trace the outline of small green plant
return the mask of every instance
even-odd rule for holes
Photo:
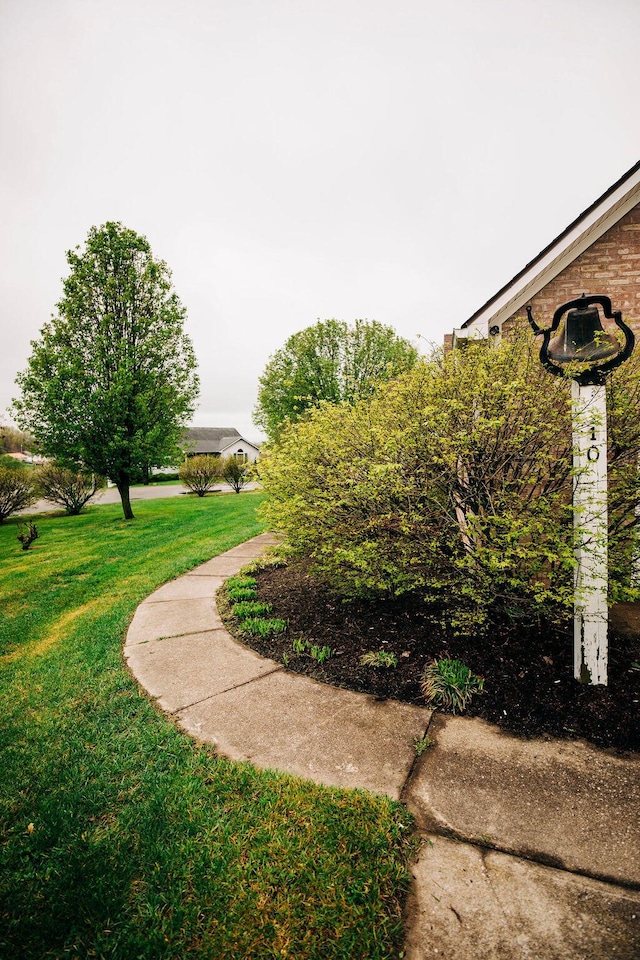
[[[379,651],[370,651],[362,655],[360,659],[360,666],[367,666],[387,668],[392,668],[397,667],[398,663],[397,657],[393,652],[381,650]]]
[[[414,745],[416,752],[417,756],[421,756],[427,749],[433,746],[435,742],[432,737],[425,733],[425,736],[421,738],[414,738]]]
[[[307,654],[320,664],[331,658],[335,652],[332,648],[327,645],[322,646],[310,643],[310,641],[299,638],[293,638],[292,643],[292,649],[295,654]]]
[[[257,595],[257,591],[253,588],[247,588],[236,587],[232,588],[228,588],[228,593],[229,599],[235,602],[248,601],[252,601],[256,599]]]
[[[242,568],[241,574],[250,575],[268,569],[276,569],[287,565],[287,559],[278,552],[278,548],[272,548],[268,553],[252,561]]]
[[[473,695],[482,693],[484,685],[484,678],[477,676],[465,665],[460,660],[443,659],[432,661],[424,670],[421,687],[424,697],[432,706],[450,708],[454,714],[458,710],[462,712]]]
[[[248,601],[242,601],[234,603],[232,610],[234,616],[240,620],[245,620],[250,617],[262,617],[272,612],[272,604],[250,600]]]
[[[257,585],[257,581],[255,577],[243,575],[236,575],[228,578],[226,581],[227,587],[255,588]]]
[[[310,656],[320,664],[331,658],[335,652],[328,646],[312,645],[309,650]]]
[[[235,576],[229,578],[226,583],[227,594],[230,600],[235,602],[256,600],[257,595],[257,589],[256,591],[257,582],[255,578],[246,576]]]
[[[240,633],[249,636],[267,638],[285,632],[287,628],[287,621],[280,619],[268,619],[260,617],[249,617],[242,622],[239,628]]]

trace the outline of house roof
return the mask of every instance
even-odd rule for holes
[[[185,430],[185,441],[191,448],[189,452],[197,454],[206,453],[220,453],[239,440],[256,449],[256,445],[245,439],[235,428],[227,427],[212,428],[194,427]]]
[[[544,249],[454,332],[454,336],[463,339],[474,333],[487,338],[491,327],[500,326],[581,254],[636,206],[640,201],[640,160],[570,224]]]
[[[208,453],[219,452],[222,448],[227,446],[235,438],[239,438],[240,434],[235,428],[227,427],[213,428],[193,427],[185,430],[185,440],[192,448],[192,452],[197,453]]]

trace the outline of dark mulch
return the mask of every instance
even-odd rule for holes
[[[622,605],[612,610],[608,686],[586,686],[574,681],[572,623],[565,631],[527,632],[511,627],[496,628],[488,638],[446,638],[423,602],[412,596],[390,601],[344,603],[311,576],[305,563],[292,563],[284,567],[266,569],[257,574],[259,599],[273,604],[273,616],[289,620],[288,633],[267,641],[252,640],[248,643],[262,654],[280,661],[288,657],[288,668],[340,687],[425,706],[420,689],[420,677],[427,662],[445,656],[460,660],[485,679],[484,693],[474,698],[465,715],[479,717],[525,737],[547,736],[586,739],[600,746],[640,752],[640,668],[631,664],[640,664],[640,606]],[[336,653],[321,666],[307,654],[296,655],[291,648],[294,636],[332,647]],[[397,656],[398,666],[394,668],[361,667],[359,658],[368,651],[388,650]]]

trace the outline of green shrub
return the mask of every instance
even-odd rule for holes
[[[214,488],[215,484],[220,480],[220,459],[209,455],[197,455],[186,459],[179,469],[179,479],[185,486],[199,497],[203,497]]]
[[[180,481],[180,476],[179,471],[164,471],[160,472],[151,472],[149,479],[149,483],[170,482]]]
[[[550,376],[539,363],[535,341],[529,331],[497,344],[470,341],[466,348],[447,355],[437,353],[394,381],[379,388],[375,396],[350,404],[321,404],[304,420],[287,428],[262,452],[261,482],[268,495],[261,512],[269,527],[284,534],[293,553],[311,558],[316,574],[345,597],[396,596],[412,590],[442,607],[442,621],[457,632],[477,631],[498,618],[562,622],[573,607],[573,482],[570,385],[564,378]],[[609,553],[613,595],[618,599],[628,583],[632,559],[637,554],[636,509],[640,503],[640,428],[636,410],[640,404],[640,358],[635,356],[611,376],[609,426],[610,530]]]
[[[484,685],[484,678],[477,676],[465,665],[461,661],[454,659],[433,660],[425,669],[422,680],[422,693],[429,704],[435,707],[441,707],[450,708],[453,713],[464,711],[471,697],[482,692]]]
[[[43,498],[64,507],[68,515],[78,515],[86,504],[94,497],[101,485],[101,479],[95,475],[78,470],[69,469],[56,462],[48,462],[39,467],[36,473],[36,480],[39,491]]]
[[[37,500],[37,491],[34,477],[31,471],[10,467],[0,466],[0,524],[12,513],[30,506]]]
[[[252,464],[248,462],[242,462],[236,457],[231,455],[222,459],[219,464],[220,478],[233,489],[235,493],[239,493],[250,480],[252,471]]]

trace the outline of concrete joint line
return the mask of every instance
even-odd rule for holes
[[[481,857],[482,871],[489,888],[495,904],[504,921],[507,930],[511,930],[513,925],[508,916],[496,889],[491,874],[491,872],[487,864],[487,858],[490,848],[480,847]]]
[[[219,574],[214,574],[206,572],[199,572],[197,569],[184,574],[178,579],[197,578],[205,580],[219,581],[220,586],[228,577],[227,575]]]
[[[227,687],[215,693],[184,705],[169,713],[170,716],[177,716],[186,710],[205,702],[211,701],[231,691],[240,689],[243,687],[253,684],[284,670],[283,666],[278,665],[271,670],[260,675]]]
[[[151,637],[137,641],[131,642],[126,642],[124,648],[125,652],[129,648],[149,643],[161,642],[167,640],[177,639],[190,636],[201,636],[205,634],[213,634],[221,632],[222,628],[218,627],[212,627],[204,630],[194,630],[183,633],[163,635],[158,637]]]
[[[399,799],[406,807],[406,795],[414,776],[420,757],[417,752],[416,752],[406,778],[400,791]],[[422,740],[428,736],[432,721],[435,714],[435,709],[430,717],[422,737]]]
[[[477,839],[466,835],[452,827],[433,810],[433,818],[427,826],[417,826],[414,832],[420,838],[436,835],[453,842],[476,848],[480,852],[484,871],[491,886],[490,873],[486,865],[486,856],[492,853],[501,854],[526,863],[532,863],[545,868],[559,871],[571,875],[607,884],[615,888],[636,891],[640,890],[640,883],[636,883],[612,876],[608,874],[568,867],[563,861],[544,854],[527,853],[510,846],[497,844],[488,846]]]
[[[163,598],[155,599],[149,598],[143,602],[140,606],[147,607],[155,607],[163,604],[180,603],[190,600],[187,598],[165,597],[167,598]],[[212,604],[212,610],[215,606],[215,596],[209,597],[200,597],[195,599],[202,600],[209,600]]]

